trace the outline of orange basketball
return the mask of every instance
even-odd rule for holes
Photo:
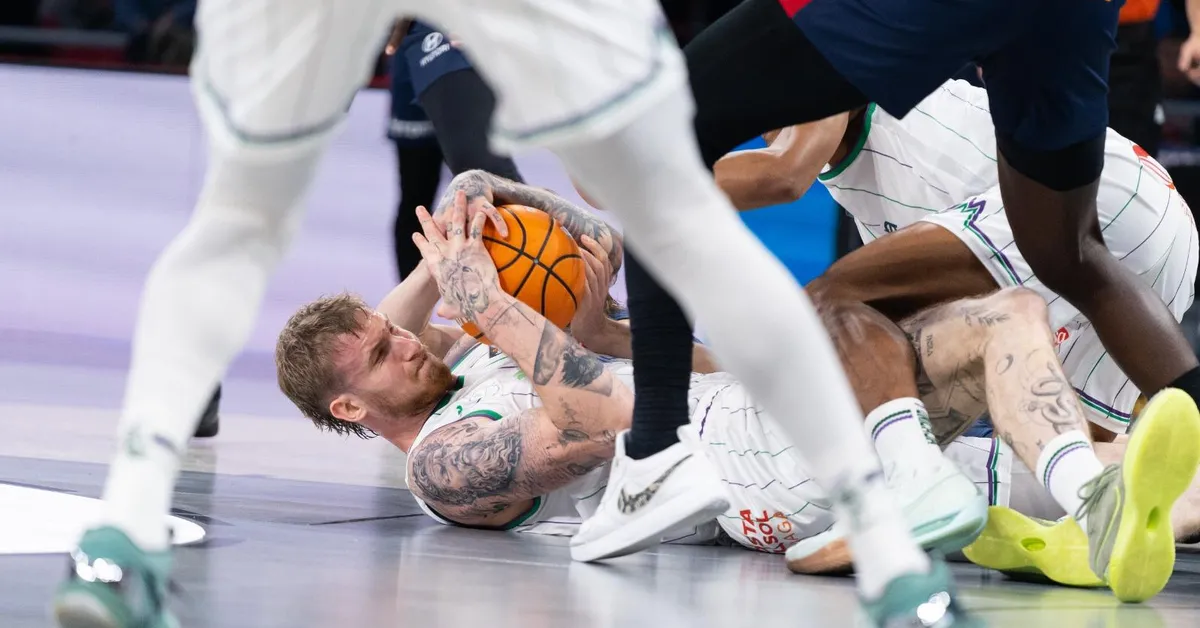
[[[505,221],[509,232],[508,238],[501,237],[489,221],[485,227],[483,235],[485,246],[497,266],[500,288],[540,313],[552,323],[563,329],[571,322],[586,286],[584,263],[577,243],[567,231],[546,212],[521,205],[505,205],[497,208]],[[461,325],[466,332],[482,342],[488,343],[482,332],[473,324],[464,321]]]

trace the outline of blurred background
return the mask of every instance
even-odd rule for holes
[[[204,148],[184,74],[197,41],[192,26],[196,0],[0,0],[0,288],[0,362],[33,360],[94,363],[122,373],[144,273],[159,251],[185,223],[203,175]],[[398,189],[388,136],[388,60],[381,55],[374,80],[353,105],[345,132],[336,140],[313,191],[305,228],[269,291],[267,305],[253,339],[232,373],[272,385],[271,351],[275,334],[295,306],[319,294],[350,288],[370,299],[380,297],[395,282],[390,240]],[[1194,46],[1200,62],[1200,37],[1190,40],[1187,0],[1128,0],[1124,9],[1111,78],[1111,125],[1160,158],[1191,205],[1200,206],[1200,87],[1200,71],[1180,71],[1180,50]],[[817,275],[836,257],[857,246],[857,233],[819,185],[797,204],[743,213],[748,224],[803,282]],[[739,0],[662,0],[678,39],[685,43]],[[517,158],[529,180],[576,199],[564,174],[550,154],[534,153]],[[1200,308],[1194,308],[1185,327],[1195,346],[1200,347]],[[962,77],[978,80],[968,67]]]

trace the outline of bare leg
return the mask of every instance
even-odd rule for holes
[[[1092,450],[1081,405],[1058,360],[1048,328],[1046,303],[1032,291],[1018,288],[1000,291],[986,298],[962,301],[928,310],[906,323],[928,378],[944,400],[943,406],[949,410],[969,401],[987,401],[997,432],[1048,489],[1067,513],[1075,513],[1082,503],[1078,490],[1103,469]]]

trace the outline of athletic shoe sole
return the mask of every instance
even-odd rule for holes
[[[724,513],[729,507],[729,502],[723,494],[714,492],[710,487],[698,485],[693,490],[682,493],[665,502],[655,505],[652,510],[605,535],[590,542],[570,546],[572,559],[581,562],[591,562],[633,554],[660,544],[664,534],[673,529],[697,525]]]
[[[1038,575],[1059,584],[1076,587],[1103,587],[1105,582],[1093,573],[1089,564],[1088,539],[1083,530],[1072,517],[1056,523],[1042,523],[1007,507],[994,506],[989,509],[988,523],[977,539],[963,550],[964,555],[973,563],[982,567],[1007,573]]]
[[[977,539],[988,523],[988,506],[980,500],[973,500],[971,505],[947,517],[925,523],[913,529],[912,533],[917,543],[926,551],[935,551],[945,556],[961,550]],[[824,545],[814,546],[811,552],[804,552],[803,540],[788,551],[787,561],[788,569],[797,574],[814,575],[848,574],[853,572],[852,554],[844,537],[838,537]]]
[[[1154,396],[1143,411],[1130,437],[1121,468],[1125,491],[1120,520],[1106,574],[1109,585],[1118,599],[1125,602],[1140,602],[1151,598],[1163,589],[1173,572],[1175,560],[1175,537],[1171,519],[1172,506],[1188,488],[1200,464],[1200,412],[1188,394],[1176,389],[1165,389]]]

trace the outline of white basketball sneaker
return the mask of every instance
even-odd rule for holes
[[[928,469],[908,474],[888,474],[887,487],[892,490],[917,542],[923,549],[936,551],[943,555],[952,554],[971,544],[986,526],[989,502],[985,494],[949,459],[943,458]],[[850,567],[848,548],[833,548],[833,544],[844,545],[844,530],[837,524],[830,530],[803,540],[790,547],[786,554],[789,569],[798,573],[821,573],[838,570],[833,563],[843,561],[846,568]]]
[[[571,555],[574,560],[588,562],[632,554],[659,544],[666,533],[672,530],[698,525],[728,510],[729,502],[718,475],[704,455],[688,445],[692,437],[686,426],[679,430],[681,442],[647,458],[635,460],[625,455],[626,431],[618,435],[607,488],[595,514],[584,522],[579,531],[571,540]]]

